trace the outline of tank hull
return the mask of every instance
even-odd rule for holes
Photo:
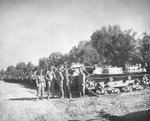
[[[86,82],[86,87],[92,94],[96,95],[110,93],[118,93],[126,91],[131,91],[135,88],[140,89],[144,89],[145,87],[145,85],[143,81],[143,77],[147,77],[148,79],[147,84],[148,82],[147,86],[148,85],[150,84],[150,74],[146,72],[142,72],[140,73],[131,73],[115,74],[99,74],[89,75],[91,76],[87,77]],[[114,81],[110,81],[110,78],[114,79],[112,80]],[[127,79],[130,77],[132,79]],[[138,81],[138,83],[135,82]],[[100,92],[97,92],[98,91]]]

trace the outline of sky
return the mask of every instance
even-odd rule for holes
[[[137,32],[139,37],[143,32],[150,33],[150,0],[0,0],[0,69],[6,69],[10,65],[16,65],[17,63],[22,61],[26,63],[30,61],[37,66],[39,58],[48,57],[50,53],[55,52],[68,53],[73,46],[77,45],[79,41],[86,40],[90,40],[92,33],[103,26],[112,25],[120,25],[121,29],[124,30],[132,29]]]

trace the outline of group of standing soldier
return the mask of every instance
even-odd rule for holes
[[[65,94],[68,98],[72,98],[71,88],[72,80],[73,82],[73,77],[69,72],[68,68],[64,68],[60,67],[56,69],[57,68],[51,67],[49,67],[46,71],[45,73],[44,70],[40,69],[39,71],[35,72],[36,79],[37,91],[37,100],[41,99],[39,98],[43,99],[44,89],[46,86],[46,82],[47,84],[47,90],[48,92],[47,99],[49,99],[51,94],[52,94],[52,98],[54,98],[54,94],[55,90],[54,89],[55,85],[55,81],[58,85],[59,89],[59,98],[64,98]],[[85,73],[84,75],[83,70],[81,67],[79,70],[79,80],[75,80],[79,82],[78,83],[79,93],[80,97],[83,96],[85,96]]]

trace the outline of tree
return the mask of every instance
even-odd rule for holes
[[[0,77],[2,77],[5,73],[4,69],[1,69],[0,73]]]
[[[100,63],[100,59],[98,54],[95,48],[92,47],[92,45],[88,45],[85,49],[85,51],[83,57],[83,63],[86,65],[91,65]]]
[[[114,66],[119,66],[124,67],[126,63],[135,63],[133,59],[134,55],[136,42],[134,38],[135,34],[133,33],[132,35],[131,31],[132,32],[130,29],[129,31],[125,31],[124,33],[118,35],[117,37],[113,38],[112,47],[112,58],[110,58],[111,60],[110,64]]]
[[[96,49],[99,55],[99,57],[104,59],[104,64],[115,66],[119,66],[124,67],[125,65],[125,63],[132,61],[133,54],[135,49],[135,41],[134,36],[135,38],[135,33],[130,30],[123,32],[118,25],[116,25],[114,26],[102,27],[101,30],[98,30],[92,34],[91,39],[92,47]]]
[[[84,59],[83,57],[85,50],[85,49],[90,43],[90,41],[83,40],[85,41],[80,41],[78,45],[79,46],[75,46],[70,50],[69,55],[69,60],[70,64],[72,62],[78,62],[83,63]]]
[[[69,55],[69,60],[70,64],[72,62],[77,62],[77,47],[75,46],[70,50]]]
[[[26,66],[26,71],[29,73],[34,70],[35,66],[30,62],[28,62]]]
[[[140,51],[142,56],[143,62],[150,63],[150,35],[149,35],[145,33],[141,41]]]
[[[146,63],[147,63],[147,70],[150,71],[150,34],[149,36],[146,32],[145,34],[144,32],[143,37],[141,40],[139,49],[140,53],[142,60],[141,58],[143,65]]]
[[[50,63],[48,58],[42,58],[40,59],[39,60],[39,68],[44,69],[48,68],[49,67],[49,63]]]
[[[7,67],[7,72],[13,72],[16,68],[12,65],[11,65]]]
[[[17,62],[16,69],[18,70],[25,71],[26,69],[26,64],[23,62],[19,62],[18,64]]]
[[[97,53],[101,53],[105,56],[109,55],[107,54],[108,50],[107,46],[111,41],[113,37],[118,36],[118,35],[123,33],[118,25],[114,25],[116,26],[107,26],[109,27],[104,26],[100,29],[96,30],[92,35],[91,38],[92,46],[99,52]]]
[[[9,75],[13,77],[17,76],[17,72],[18,73],[15,67],[11,65],[7,67],[7,72],[6,70],[7,75]]]
[[[64,58],[63,54],[62,54],[59,52],[55,52],[50,54],[48,60],[49,58],[50,65],[58,67],[56,66],[58,66],[64,63],[64,62],[63,58],[64,60],[63,56]]]

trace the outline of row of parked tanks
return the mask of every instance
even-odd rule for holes
[[[128,92],[138,90],[142,90],[149,86],[150,86],[150,73],[148,72],[140,66],[139,65],[137,69],[137,66],[133,67],[130,69],[130,67],[127,68],[127,70],[135,70],[133,71],[129,71],[123,72],[121,67],[113,67],[101,68],[93,66],[91,67],[86,67],[82,64],[75,64],[71,66],[69,70],[70,70],[70,74],[72,75],[74,83],[71,85],[75,87],[78,86],[78,80],[79,68],[83,68],[86,75],[86,89],[91,93],[98,96],[102,94],[110,94],[115,93]],[[32,78],[32,74],[27,74],[30,76],[25,76],[27,78],[22,78],[24,76],[19,76],[20,78],[12,78],[13,77],[8,78],[8,76],[4,76],[4,80],[11,80],[16,82],[16,80],[20,80],[22,83],[25,79],[25,82],[35,83],[35,79]]]

